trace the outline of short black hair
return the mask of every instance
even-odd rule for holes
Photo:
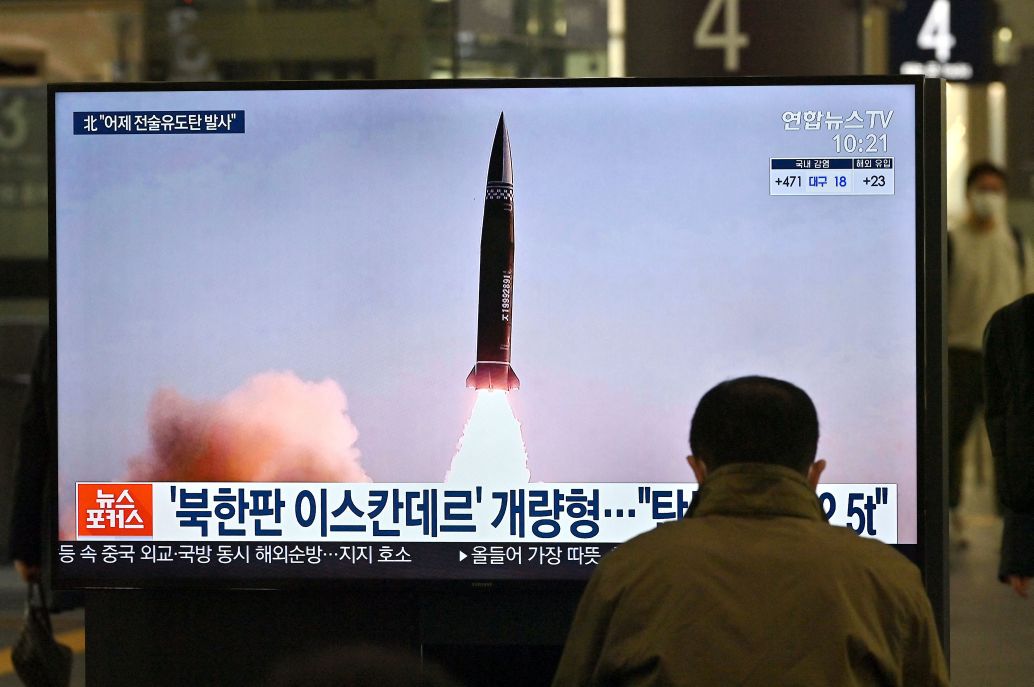
[[[701,398],[691,421],[689,440],[692,453],[713,470],[728,464],[749,462],[781,465],[806,474],[816,455],[819,433],[817,412],[811,398],[801,389],[786,381],[760,376],[749,376],[725,381],[712,388]]]
[[[1000,167],[988,161],[984,161],[974,164],[970,169],[966,178],[966,190],[969,191],[979,177],[990,174],[999,177],[1003,184],[1007,183],[1007,177],[1005,171]]]

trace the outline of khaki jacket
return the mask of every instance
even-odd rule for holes
[[[827,523],[816,496],[802,476],[784,467],[744,463],[716,469],[703,484],[692,516],[638,536],[608,554],[588,584],[576,614],[553,687],[593,685],[816,686],[859,685],[948,685],[947,670],[930,607],[917,567],[889,546]]]

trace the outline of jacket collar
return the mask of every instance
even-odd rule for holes
[[[805,477],[789,468],[759,463],[738,463],[722,467],[709,474],[697,493],[691,512],[694,517],[713,515],[726,515],[746,517],[795,517],[825,521],[825,516],[815,492],[811,489]]]

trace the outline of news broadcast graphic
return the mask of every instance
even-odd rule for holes
[[[829,461],[818,499],[831,522],[892,544],[917,543],[917,83],[606,86],[489,84],[427,88],[376,85],[57,89],[53,96],[55,314],[58,375],[59,575],[67,584],[152,584],[191,580],[235,582],[319,579],[504,580],[585,579],[605,552],[640,533],[683,517],[697,487],[685,459],[690,415],[703,393],[722,380],[753,373],[788,379],[812,395],[820,417],[819,457]]]

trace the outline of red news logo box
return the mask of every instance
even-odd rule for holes
[[[151,483],[130,483],[118,484],[108,483],[77,483],[77,537],[147,537],[153,535],[153,496]]]

